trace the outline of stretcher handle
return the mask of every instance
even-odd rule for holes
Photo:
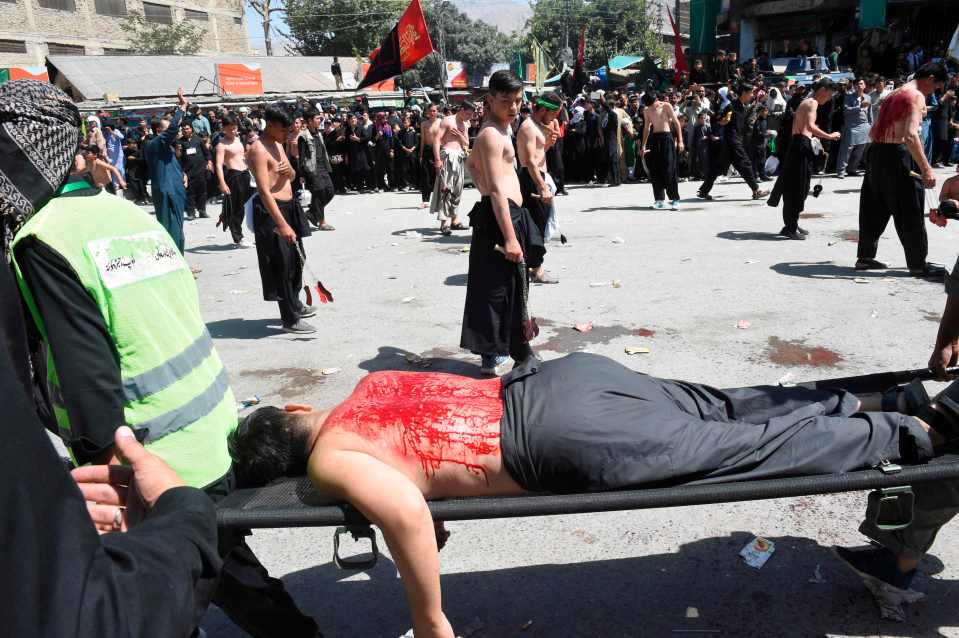
[[[796,384],[801,386],[819,389],[837,388],[846,390],[850,392],[881,392],[916,379],[923,381],[936,379],[935,373],[929,368],[927,368],[884,372],[867,375],[819,380]],[[959,375],[959,366],[946,368],[946,372],[950,376]]]

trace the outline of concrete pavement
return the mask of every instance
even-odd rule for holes
[[[805,243],[777,238],[782,213],[750,199],[748,188],[738,179],[716,186],[714,203],[695,200],[696,183],[682,183],[683,211],[652,211],[652,189],[647,183],[614,188],[575,186],[559,202],[561,226],[570,244],[551,244],[545,265],[561,284],[531,288],[530,309],[543,329],[533,348],[545,359],[580,350],[603,354],[648,373],[729,387],[838,376],[923,366],[929,357],[945,299],[941,285],[907,277],[902,250],[891,224],[877,256],[897,270],[861,273],[853,271],[860,179],[826,179],[823,197],[809,199],[801,225],[811,232]],[[905,625],[881,621],[861,584],[827,550],[833,544],[862,544],[856,528],[865,504],[865,493],[739,504],[450,524],[452,538],[442,553],[444,607],[459,634],[484,637],[677,636],[690,629],[732,636],[958,636],[959,526],[945,529],[914,584],[928,599],[912,607]],[[434,369],[477,375],[479,359],[458,349],[467,269],[469,231],[443,237],[415,194],[386,194],[334,198],[326,218],[338,228],[306,239],[308,259],[337,300],[309,320],[319,331],[310,338],[281,334],[276,304],[262,301],[254,250],[234,249],[210,219],[186,223],[187,259],[203,268],[198,281],[205,316],[238,398],[256,394],[273,405],[297,400],[328,407],[344,397],[367,371],[415,368],[403,357],[410,352],[432,360]],[[373,572],[352,575],[332,567],[332,529],[258,530],[249,542],[273,575],[281,577],[304,610],[317,618],[327,637],[396,637],[410,627],[401,585],[386,552]],[[959,223],[941,229],[928,224],[931,260],[951,267],[959,251]],[[776,541],[777,551],[761,571],[745,567],[737,554],[753,534]],[[245,635],[213,608],[203,622],[210,636],[229,638]],[[625,346],[648,346],[650,354],[625,355]],[[571,326],[590,320],[594,331],[579,334]],[[468,212],[478,195],[468,189],[462,207]],[[341,371],[325,377],[320,370],[337,367]]]

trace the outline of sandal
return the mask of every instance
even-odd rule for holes
[[[467,230],[467,227],[462,224],[458,222],[451,224],[450,228],[453,230]]]

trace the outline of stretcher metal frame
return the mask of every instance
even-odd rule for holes
[[[456,521],[604,512],[762,500],[868,490],[876,490],[869,496],[877,521],[892,529],[905,527],[911,519],[912,494],[907,488],[915,484],[959,478],[959,454],[939,456],[928,464],[914,466],[886,465],[880,468],[835,474],[704,484],[695,484],[578,494],[535,494],[499,497],[454,498],[427,502],[435,521]],[[317,493],[306,477],[282,480],[261,488],[237,490],[218,503],[217,511],[219,527],[256,529],[303,527],[338,527],[334,536],[334,560],[339,567],[350,569],[368,569],[376,563],[377,550],[374,535],[366,518],[352,506]],[[932,379],[932,372],[926,370],[911,370],[809,382],[800,385],[817,388],[841,388],[854,392],[882,391],[916,378]],[[338,553],[340,537],[347,533],[372,540],[372,560],[343,560]]]

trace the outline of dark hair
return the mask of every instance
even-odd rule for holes
[[[84,150],[95,155],[100,156],[100,150],[99,146],[95,144],[92,144],[85,147]]]
[[[155,117],[151,119],[150,124],[151,130],[155,133],[160,128],[163,118]]]
[[[560,107],[562,103],[562,100],[557,93],[551,91],[546,93],[545,93],[538,96],[540,99]],[[534,110],[538,110],[541,108],[546,108],[539,105],[537,100],[534,104]]]
[[[461,105],[460,110],[464,110],[472,112],[477,112],[477,107],[473,102],[468,100],[464,100]]]
[[[302,422],[302,415],[270,406],[258,409],[245,418],[228,437],[228,447],[239,479],[244,487],[257,487],[265,485],[280,477],[301,476],[306,473],[310,430]]]
[[[264,118],[268,123],[270,122],[277,123],[285,127],[292,126],[293,120],[289,110],[283,103],[275,103],[268,106],[264,113]]]
[[[811,85],[810,89],[814,94],[820,90],[823,89],[835,92],[837,89],[836,85],[829,77],[825,77],[820,79]]]
[[[922,65],[915,73],[914,79],[918,80],[919,79],[932,78],[938,82],[948,82],[948,74],[945,68],[942,64],[930,62]]]
[[[643,105],[648,106],[652,105],[658,98],[657,92],[653,91],[646,91],[643,95],[641,99]]]
[[[221,123],[221,127],[224,127],[234,125],[239,125],[238,120],[236,116],[231,113],[229,113],[222,118]]]
[[[303,115],[305,120],[311,120],[315,117],[321,115],[320,111],[313,107],[307,109]]]
[[[747,83],[741,83],[736,86],[736,93],[737,97],[740,96],[749,91],[755,91],[755,86],[751,84]]]
[[[513,71],[502,69],[493,73],[490,77],[488,84],[489,93],[515,93],[523,89],[523,84]]]

